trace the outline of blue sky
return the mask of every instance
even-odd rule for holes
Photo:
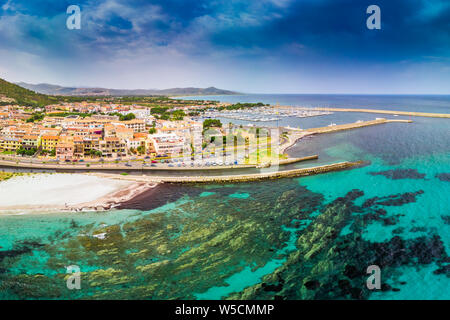
[[[72,0],[68,1],[28,0],[0,0],[0,76],[10,81],[43,82],[72,86],[96,86],[116,88],[160,88],[193,86],[202,87],[214,86],[244,92],[267,93],[443,93],[450,94],[450,0],[256,0],[252,1],[232,0]],[[374,4],[381,8],[382,30],[367,30],[366,25],[366,7]],[[82,11],[81,30],[66,29],[67,7],[72,4],[79,5]]]

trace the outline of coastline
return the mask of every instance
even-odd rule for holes
[[[59,196],[56,196],[58,201],[51,203],[46,203],[44,199],[41,203],[27,204],[10,204],[0,206],[0,215],[18,215],[34,213],[69,212],[90,212],[94,211],[99,212],[119,208],[126,203],[132,202],[140,196],[156,189],[159,184],[187,184],[220,183],[237,183],[306,176],[320,174],[335,171],[345,170],[360,166],[364,164],[361,160],[355,162],[343,162],[320,166],[282,171],[268,172],[255,174],[220,176],[165,177],[139,176],[124,176],[115,174],[95,173],[87,173],[83,175],[90,184],[89,178],[93,178],[97,179],[98,184],[93,187],[98,187],[107,183],[119,182],[120,186],[115,187],[114,190],[92,198],[87,201],[78,201],[74,200],[71,204],[66,202],[70,190],[63,188],[58,188]],[[70,174],[55,174],[52,176],[65,177],[70,176]],[[24,184],[29,187],[31,183],[29,182]]]
[[[120,175],[116,173],[106,173],[91,167],[82,174],[67,173],[65,177],[83,176],[98,179],[93,190],[103,187],[108,187],[100,194],[87,198],[70,197],[68,202],[67,194],[81,190],[90,196],[89,187],[85,182],[73,183],[69,181],[58,181],[62,190],[57,190],[55,198],[59,200],[39,203],[33,203],[33,197],[39,198],[39,194],[29,196],[29,204],[26,199],[16,199],[16,203],[10,203],[5,199],[0,206],[0,213],[18,213],[22,211],[33,212],[46,212],[50,211],[69,212],[98,211],[110,210],[120,206],[124,203],[131,201],[142,194],[162,183],[177,184],[234,183],[275,179],[297,177],[347,169],[353,167],[362,165],[361,161],[357,162],[346,162],[336,163],[314,167],[281,171],[268,169],[260,173],[254,174],[230,174],[222,176],[214,176],[192,175],[167,177],[161,176],[127,175]],[[393,122],[410,123],[412,120],[399,120],[378,119],[374,120],[302,130],[298,129],[288,128],[289,132],[286,142],[279,148],[283,154],[300,140],[307,136],[340,131]],[[300,158],[289,158],[280,161],[280,165],[317,159],[317,155]],[[11,179],[0,185],[0,192],[4,184],[15,180]],[[20,187],[17,192],[28,194]],[[113,181],[122,183],[114,186]],[[42,184],[43,188],[52,183]],[[56,173],[55,176],[61,176],[65,174]],[[23,205],[17,204],[22,202],[27,203]],[[245,167],[255,167],[253,164]],[[108,184],[113,184],[109,189]],[[0,165],[4,164],[0,160]],[[211,170],[223,168],[219,167]],[[20,166],[24,164],[15,164]],[[33,181],[34,177],[29,179]]]
[[[123,189],[118,190],[92,201],[78,204],[71,206],[65,207],[64,211],[73,211],[77,212],[84,211],[104,211],[113,209],[119,206],[123,203],[129,201],[142,194],[158,186],[158,184],[154,183],[136,182]]]
[[[104,178],[121,180],[122,181],[128,181],[152,183],[159,184],[159,183],[180,184],[205,184],[214,183],[218,184],[225,183],[233,183],[259,181],[266,180],[286,178],[292,178],[312,175],[349,169],[364,165],[364,161],[358,161],[350,162],[349,161],[336,163],[306,168],[281,171],[271,171],[262,173],[238,175],[218,176],[194,176],[168,177],[146,176],[123,176],[114,174],[98,173],[86,173],[89,175]]]
[[[77,174],[38,174],[34,176],[25,176],[13,178],[4,182],[0,183],[0,201],[0,215],[17,215],[40,212],[50,213],[51,212],[68,212],[99,211],[110,210],[158,185],[154,183],[148,183],[116,180]],[[82,196],[74,190],[80,191],[84,195]]]

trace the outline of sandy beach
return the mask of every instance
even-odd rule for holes
[[[35,174],[37,175],[19,176],[10,179],[6,181],[0,182],[0,214],[23,213],[33,211],[79,211],[102,210],[109,209],[116,206],[122,202],[130,199],[156,185],[147,183],[126,181],[111,179],[80,174]]]

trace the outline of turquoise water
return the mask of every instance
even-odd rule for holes
[[[445,119],[413,118],[414,124],[394,123],[314,137],[301,141],[289,151],[293,156],[319,154],[318,164],[349,160],[366,160],[366,165],[355,169],[307,177],[245,184],[171,187],[160,187],[159,191],[121,209],[102,213],[67,213],[0,216],[0,298],[9,299],[39,298],[86,299],[227,299],[450,299],[450,226],[450,121]],[[450,99],[446,97],[360,97],[326,97],[331,105],[354,106],[364,100],[367,106],[400,110],[410,105],[412,110],[428,112],[450,112]],[[65,287],[65,265],[80,265],[82,273],[82,290],[74,292]],[[383,290],[371,291],[365,287],[367,267],[373,264],[380,265]],[[307,96],[312,104],[326,98]],[[345,121],[346,113],[333,115],[339,121]],[[152,201],[156,195],[163,204],[155,207]],[[102,233],[107,234],[104,240],[93,237]],[[306,164],[297,164],[290,167],[302,167]],[[265,96],[256,96],[257,102]]]

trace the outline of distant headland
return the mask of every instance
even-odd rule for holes
[[[233,95],[241,93],[228,90],[219,89],[215,87],[201,88],[190,87],[182,88],[158,89],[113,89],[89,87],[67,87],[45,83],[37,84],[32,84],[21,82],[15,84],[38,93],[49,95],[78,96],[182,96],[197,95],[201,96],[210,95]]]

